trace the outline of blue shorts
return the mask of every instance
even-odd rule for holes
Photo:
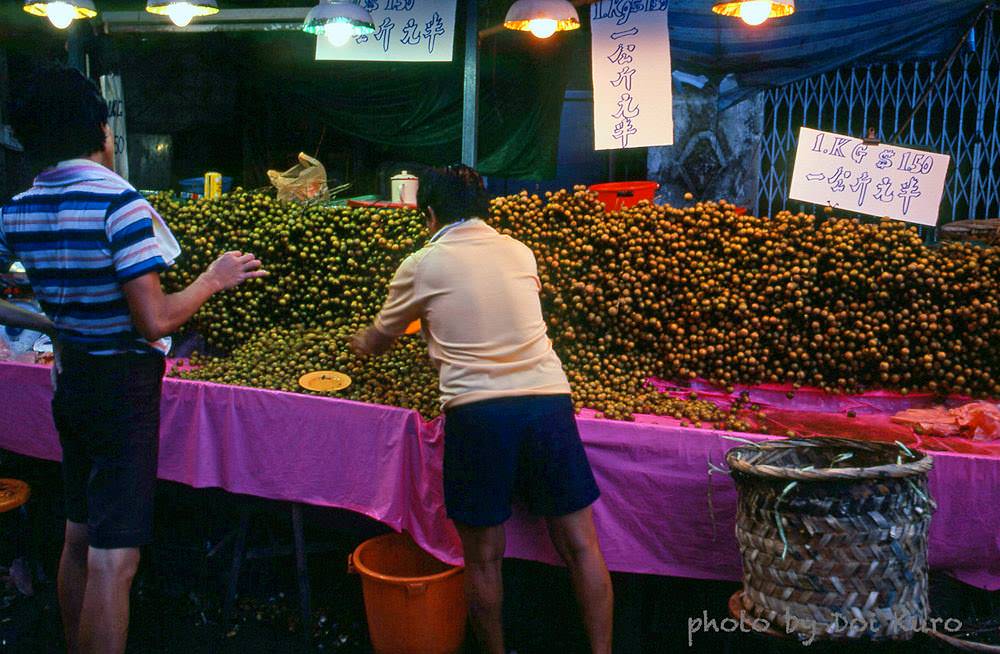
[[[445,428],[444,483],[446,509],[450,519],[473,528],[503,524],[511,515],[512,501],[522,501],[531,513],[542,516],[559,516],[571,514],[592,504],[600,494],[578,433],[572,401],[569,395],[538,395],[513,397],[482,401],[459,406],[446,412]]]

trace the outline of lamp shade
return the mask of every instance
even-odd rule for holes
[[[795,12],[795,0],[725,0],[716,3],[712,8],[713,12],[721,15],[739,18],[750,25],[758,25],[770,18],[778,18],[788,16]]]
[[[53,25],[61,29],[67,28],[73,20],[93,18],[98,14],[93,0],[25,0],[23,7],[24,11],[33,15],[48,18]]]
[[[545,38],[558,31],[568,31],[577,29],[581,26],[576,8],[567,0],[518,0],[509,8],[503,25],[508,29],[519,31],[529,31],[541,38]]]
[[[375,32],[374,20],[370,12],[354,2],[338,0],[323,0],[310,11],[306,18],[302,28],[307,33],[324,36],[333,25],[346,25],[351,27],[353,35],[371,34]]]
[[[167,16],[177,25],[183,27],[190,23],[193,18],[218,14],[219,8],[216,0],[148,0],[146,9],[148,13]]]

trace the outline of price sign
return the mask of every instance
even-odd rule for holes
[[[448,62],[452,60],[455,37],[456,9],[457,0],[361,0],[359,4],[373,15],[375,30],[374,34],[355,37],[342,46],[333,46],[322,36],[318,37],[316,60],[437,62]]]
[[[594,104],[595,149],[602,150],[671,145],[673,141],[671,61],[669,42],[667,0],[652,0],[638,3],[613,0],[600,0],[591,5],[592,57]]]
[[[794,199],[875,216],[931,226],[937,225],[940,205],[950,160],[950,156],[886,144],[867,144],[862,139],[801,127],[789,197]]]

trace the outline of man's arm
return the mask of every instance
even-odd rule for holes
[[[422,298],[417,296],[416,282],[418,259],[411,256],[404,261],[396,272],[389,288],[388,297],[373,325],[353,336],[350,342],[351,350],[359,356],[379,355],[391,348],[396,339],[403,335],[408,325],[421,317],[422,305]]]
[[[40,332],[50,336],[54,336],[55,330],[54,324],[45,316],[16,306],[6,301],[0,300],[0,325]]]
[[[155,341],[174,332],[190,319],[211,296],[220,291],[235,287],[247,280],[267,276],[267,272],[261,269],[261,262],[252,255],[229,251],[218,259],[188,287],[178,293],[165,294],[162,289],[158,272],[150,272],[125,283],[122,287],[136,328],[146,340]]]

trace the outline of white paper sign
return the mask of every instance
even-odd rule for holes
[[[371,35],[356,37],[343,46],[335,47],[322,36],[318,37],[316,60],[447,62],[452,60],[456,31],[456,0],[361,0],[360,4],[370,11],[373,17],[376,31]]]
[[[789,197],[794,199],[875,216],[932,226],[938,223],[940,204],[950,160],[949,156],[886,144],[866,145],[862,139],[801,127]]]
[[[668,28],[668,0],[648,0],[641,2],[614,0],[600,0],[591,5],[592,59],[594,102],[595,149],[602,150],[671,145],[673,140],[671,65]]]
[[[114,154],[115,172],[127,180],[129,175],[125,107],[121,76],[116,74],[100,76],[100,86],[102,95],[108,106],[109,113],[108,124],[114,136]]]

